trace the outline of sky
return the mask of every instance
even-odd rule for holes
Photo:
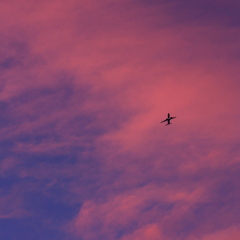
[[[240,112],[239,103],[240,81],[240,4],[238,0],[123,0],[119,1],[107,0],[0,0],[0,239],[7,240],[226,240],[240,240]],[[169,126],[159,123],[167,117],[167,112],[176,117]]]

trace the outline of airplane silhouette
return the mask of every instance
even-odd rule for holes
[[[164,121],[160,122],[162,123],[167,121],[168,123],[166,125],[172,124],[170,122],[171,119],[177,118],[175,117],[170,117],[170,113],[168,113],[168,119],[167,117]]]

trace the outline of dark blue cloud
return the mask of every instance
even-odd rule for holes
[[[195,24],[199,25],[216,24],[223,25],[233,27],[239,27],[240,23],[240,4],[236,1],[229,1],[229,2],[206,0],[197,0],[193,1],[189,0],[175,0],[171,1],[161,0],[137,0],[135,4],[139,3],[143,4],[147,7],[155,7],[155,14],[159,14],[161,20],[162,12],[162,7],[164,7],[165,11],[164,13],[171,17],[167,20],[171,22],[165,22],[165,24],[172,24],[172,26],[176,25],[185,24],[183,25],[190,24],[188,25]],[[159,13],[157,10],[159,6]]]
[[[35,218],[23,218],[19,219],[0,219],[0,226],[1,224],[0,233],[0,238],[6,240],[14,240],[19,239],[30,240],[34,239],[39,240],[66,240],[66,236],[65,233],[58,230],[50,227],[45,223],[42,222]]]

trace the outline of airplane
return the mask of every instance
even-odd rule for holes
[[[172,124],[170,122],[171,119],[177,118],[175,117],[170,117],[170,113],[168,113],[168,119],[167,117],[164,121],[160,122],[162,123],[167,121],[168,123],[166,125]]]

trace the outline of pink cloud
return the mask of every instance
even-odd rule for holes
[[[83,204],[67,226],[74,235],[86,239],[167,239],[198,239],[211,240],[218,236],[224,238],[231,230],[238,237],[237,225],[238,220],[230,206],[237,207],[236,200],[239,196],[237,175],[235,171],[238,167],[239,117],[239,60],[237,54],[239,46],[239,29],[211,21],[198,24],[192,15],[185,16],[193,21],[177,21],[170,11],[176,5],[124,1],[120,3],[109,1],[46,1],[30,3],[24,0],[19,2],[5,2],[0,11],[5,20],[0,22],[3,33],[3,80],[0,98],[3,104],[5,125],[0,130],[0,139],[3,143],[3,151],[15,157],[2,160],[0,164],[3,177],[15,166],[15,174],[22,180],[32,177],[37,183],[36,189],[42,188],[41,181],[46,182],[44,192],[56,186],[68,191],[63,198],[65,202]],[[24,186],[16,194],[16,205],[7,212],[1,211],[3,217],[20,208]],[[166,127],[160,123],[168,112],[177,117],[171,126]],[[63,156],[54,163],[45,161],[45,156]],[[5,60],[10,58],[16,60],[10,68]],[[10,195],[1,201],[5,207],[9,199],[15,199]],[[233,188],[233,196],[223,185]],[[219,211],[223,217],[219,220]]]
[[[85,203],[82,207],[73,225],[77,234],[85,239],[97,239],[101,236],[107,239],[115,239],[118,233],[122,231],[124,232],[122,239],[129,239],[127,232],[134,232],[134,234],[130,236],[134,239],[141,234],[142,239],[147,239],[148,236],[153,239],[162,236],[161,231],[161,225],[165,224],[169,221],[171,222],[177,218],[179,218],[194,204],[205,201],[204,192],[200,189],[187,190],[185,189],[168,189],[172,186],[167,186],[163,188],[154,185],[150,185],[145,187],[133,190],[117,196],[113,196],[103,202],[102,201],[97,203],[90,201]],[[159,208],[163,210],[163,214],[158,212]],[[148,224],[149,221],[155,223],[151,225]]]
[[[209,234],[202,239],[204,240],[226,240],[230,239],[235,240],[239,239],[240,235],[240,231],[238,226],[233,226],[229,228],[227,228],[229,229],[219,230],[214,233]]]
[[[162,240],[166,239],[162,236],[159,226],[155,224],[149,224],[140,229],[135,231],[133,234],[129,234],[128,236],[122,238],[122,240],[148,240],[146,239],[153,240]]]

